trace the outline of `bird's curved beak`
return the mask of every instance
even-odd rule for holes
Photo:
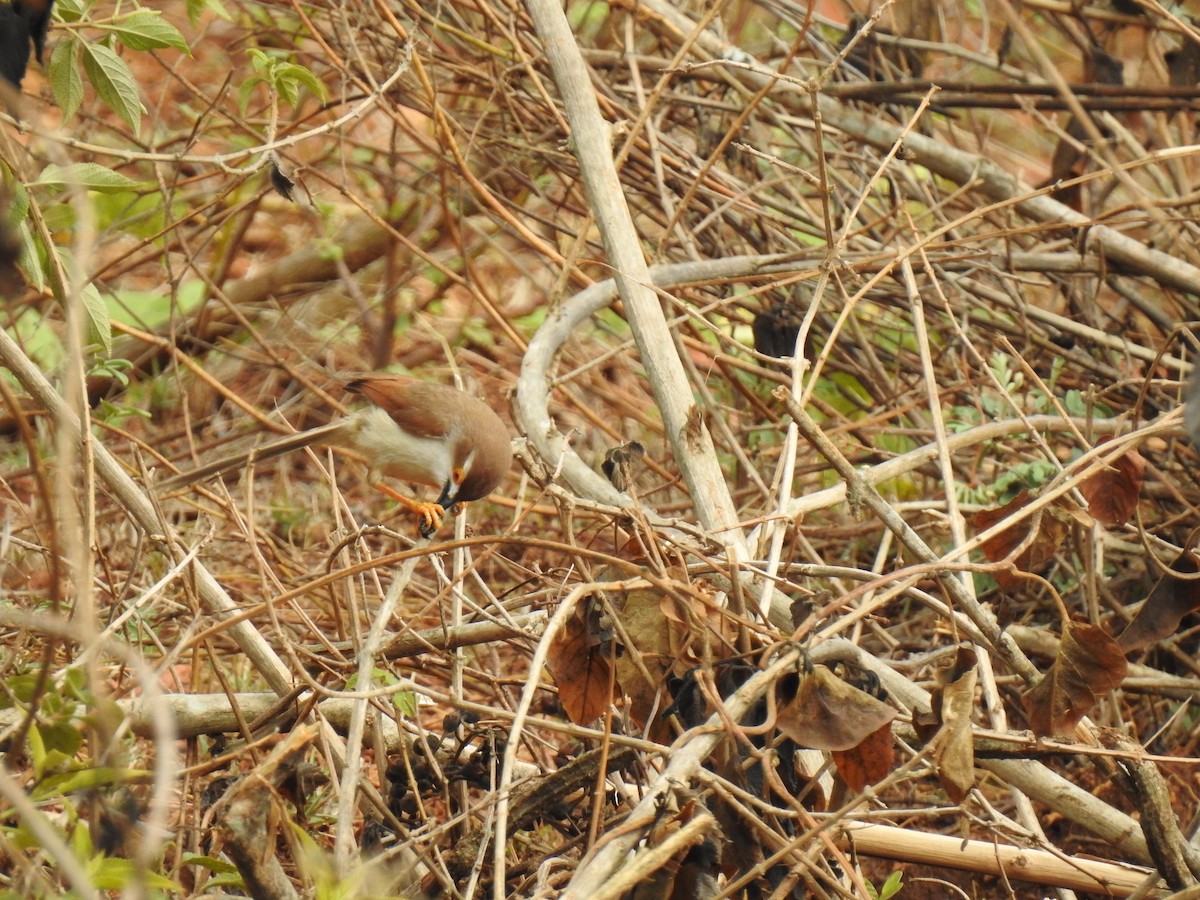
[[[443,485],[437,504],[450,513],[458,504],[458,497],[462,485],[466,480],[470,465],[476,452],[472,450],[463,463],[454,467],[449,477]]]
[[[443,486],[437,502],[438,505],[448,512],[453,512],[455,508],[458,504],[456,498],[460,486],[453,479],[449,479]]]

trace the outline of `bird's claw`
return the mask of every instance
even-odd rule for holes
[[[429,502],[431,503],[420,503],[415,510],[420,514],[419,533],[423,538],[429,539],[440,529],[446,510],[440,504]]]

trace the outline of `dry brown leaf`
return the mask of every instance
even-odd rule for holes
[[[613,679],[607,648],[597,639],[596,630],[589,622],[589,604],[581,603],[551,645],[547,657],[547,665],[558,687],[559,699],[567,716],[577,725],[589,724],[601,716],[613,700]]]
[[[1079,489],[1088,503],[1088,511],[1100,522],[1109,526],[1121,526],[1134,514],[1144,477],[1145,459],[1135,450],[1130,450],[1112,462],[1110,466],[1095,473],[1080,484]],[[1104,436],[1097,444],[1110,440],[1112,436]]]
[[[1059,644],[1059,651],[1050,670],[1039,683],[1024,694],[1023,703],[1033,731],[1040,736],[1055,736],[1070,737],[1077,723],[1094,708],[1100,696],[1116,688],[1124,679],[1127,669],[1127,662],[1117,642],[1098,625],[1071,622],[1067,624]]]
[[[602,471],[618,491],[624,492],[634,480],[636,476],[636,466],[638,462],[645,454],[645,447],[638,441],[630,441],[608,451],[602,464]]]
[[[630,699],[630,715],[637,724],[645,726],[652,711],[663,707],[662,689],[667,675],[681,676],[691,668],[725,658],[733,650],[737,624],[711,597],[703,582],[693,581],[673,589],[643,588],[610,597],[610,607],[615,621],[614,639],[623,642],[614,662],[617,678],[623,691]]]
[[[971,723],[974,708],[978,661],[975,652],[970,647],[959,647],[953,667],[947,670],[946,680],[934,692],[933,699],[938,708],[942,726],[933,755],[939,780],[953,802],[960,803],[975,782],[973,737]]]
[[[857,746],[872,733],[891,722],[896,715],[896,710],[867,693],[843,681],[825,666],[815,665],[811,672],[800,674],[797,689],[794,678],[782,678],[776,685],[777,712],[776,727],[800,746],[820,750],[849,750]]]
[[[974,752],[971,719],[975,704],[974,694],[977,678],[977,654],[967,644],[958,648],[951,665],[936,669],[934,675],[937,685],[931,694],[931,709],[929,713],[914,717],[914,729],[924,743],[934,742],[933,757],[941,784],[953,802],[961,802],[974,783]]]
[[[1044,513],[1038,521],[1031,517],[1003,530],[981,544],[981,550],[991,563],[1007,559],[1026,538],[1034,524],[1038,522],[1038,533],[1029,546],[1013,560],[1015,568],[1022,571],[1032,571],[1053,557],[1067,533],[1067,523],[1057,516]],[[1013,515],[1026,506],[1032,498],[1028,491],[1023,490],[1012,500],[998,508],[979,511],[971,520],[976,532],[982,532]],[[1018,574],[1002,569],[993,573],[998,584],[1007,590],[1016,587],[1022,580]]]
[[[833,751],[831,755],[836,766],[838,774],[851,789],[860,793],[869,785],[875,784],[882,780],[891,770],[894,758],[894,747],[892,737],[891,723],[888,722],[869,734],[855,747],[842,751]]]
[[[1200,579],[1177,578],[1165,572],[1155,584],[1142,607],[1117,640],[1122,651],[1127,654],[1170,636],[1176,632],[1184,616],[1200,607]],[[1171,570],[1184,574],[1195,575],[1198,570],[1196,559],[1191,550],[1186,548],[1171,565]]]

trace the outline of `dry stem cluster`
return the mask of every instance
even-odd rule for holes
[[[194,54],[131,54],[152,125],[134,136],[96,101],[58,128],[37,75],[26,80],[25,125],[5,119],[0,164],[27,185],[48,162],[96,161],[146,184],[143,198],[120,209],[95,195],[30,191],[30,238],[60,249],[47,282],[10,295],[0,346],[6,417],[0,678],[8,699],[0,826],[42,820],[45,867],[0,829],[1,888],[36,893],[95,884],[61,836],[65,804],[39,810],[21,795],[42,782],[26,743],[57,711],[118,705],[126,716],[89,719],[79,760],[152,773],[73,796],[98,842],[202,896],[210,871],[188,859],[229,853],[255,896],[289,896],[353,877],[357,891],[408,889],[450,896],[617,896],[639,885],[667,896],[708,841],[726,845],[724,895],[864,896],[895,868],[957,882],[972,896],[1042,896],[1046,885],[1098,895],[1185,889],[1200,876],[1191,838],[1197,741],[1188,702],[1200,688],[1191,624],[1131,656],[1129,674],[1064,741],[1034,741],[1020,696],[1052,665],[1066,617],[1120,632],[1190,538],[1200,487],[1178,410],[1200,288],[1196,211],[1195,84],[1179,86],[1178,58],[1200,46],[1194,27],[1152,1],[1140,12],[1050,3],[942,4],[936,30],[906,31],[901,1],[854,47],[843,44],[845,12],[773,0],[678,7],[667,0],[573,5],[527,1],[296,3],[270,0],[182,21]],[[326,373],[394,365],[464,383],[510,414],[522,467],[431,546],[367,490],[353,460],[310,452],[180,496],[155,492],[156,473],[202,461],[257,430],[305,428],[336,412]],[[872,678],[899,713],[891,770],[864,791],[847,790],[819,755],[782,753],[742,719],[787,676],[818,662]],[[960,803],[946,797],[938,753],[909,727],[938,703],[940,671],[966,641],[979,656],[970,731],[978,777]],[[1018,556],[987,562],[973,517],[1024,490],[1023,522],[1076,509],[1038,570],[1000,588]],[[628,665],[573,691],[609,700],[597,720],[570,723],[547,661],[573,633]],[[238,108],[248,45],[284,50],[328,87],[291,108],[262,92]],[[1080,487],[1134,449],[1147,462],[1134,517],[1121,526],[1089,519]],[[111,298],[119,376],[88,355],[79,288],[89,283]],[[695,668],[712,682],[703,717],[667,719],[667,683]],[[660,610],[670,654],[646,650],[631,610]],[[1101,51],[1123,63],[1126,83],[1093,90],[1087,63]],[[639,441],[619,491],[600,472],[607,452]],[[754,329],[769,312],[797,352],[768,354]],[[274,159],[297,186],[295,204],[272,193],[265,171]],[[716,672],[735,659],[748,673],[720,704]],[[118,812],[157,826],[136,839]],[[66,690],[69,666],[85,672],[85,690]]]

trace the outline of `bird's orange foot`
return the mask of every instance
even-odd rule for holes
[[[428,501],[421,501],[402,495],[384,483],[377,483],[373,485],[379,491],[417,514],[421,517],[418,528],[420,535],[425,538],[430,538],[440,529],[446,511],[439,503]]]
[[[425,538],[430,538],[440,529],[445,512],[442,506],[435,502],[421,501],[414,501],[414,505],[410,507],[422,517],[418,527],[420,535]]]

